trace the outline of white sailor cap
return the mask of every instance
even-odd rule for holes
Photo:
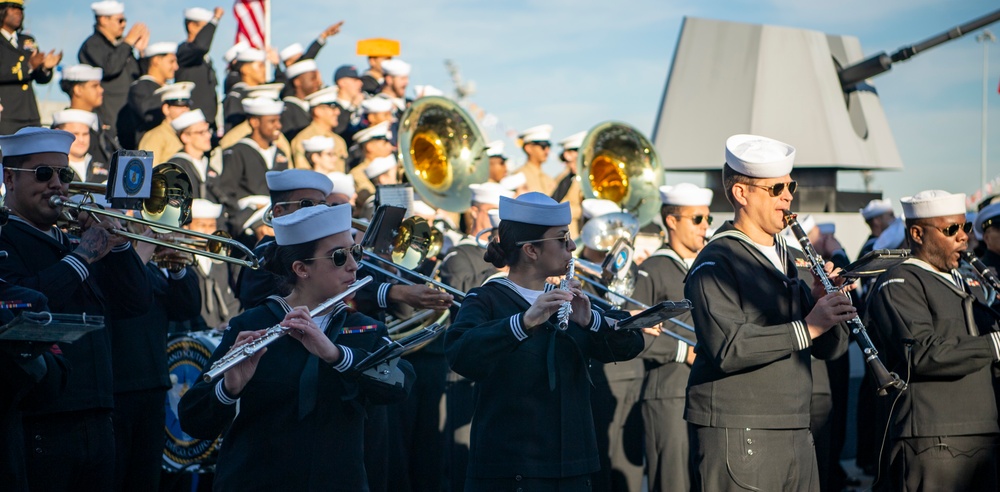
[[[155,56],[170,54],[176,54],[178,46],[178,43],[172,42],[159,42],[148,45],[146,49],[142,51],[142,58],[149,58]]]
[[[505,188],[510,190],[515,191],[523,186],[527,183],[527,178],[525,174],[521,172],[515,174],[506,176],[500,180],[499,184]]]
[[[242,228],[248,235],[252,235],[255,228],[262,225],[266,225],[264,222],[264,217],[267,212],[267,207],[256,209],[243,224]]]
[[[390,59],[382,62],[381,66],[383,73],[387,76],[408,76],[411,72],[411,65],[399,59]]]
[[[499,227],[500,220],[499,213],[499,209],[492,209],[488,211],[488,216],[490,221],[491,227],[495,229],[495,228]]]
[[[436,96],[444,96],[444,92],[438,88],[428,85],[414,85],[414,91],[417,98]]]
[[[63,69],[62,76],[63,80],[76,82],[95,81],[100,81],[103,77],[103,70],[100,68],[81,64],[79,65],[74,65]]]
[[[612,213],[618,213],[622,212],[622,208],[616,203],[610,200],[602,199],[584,199],[581,203],[582,214],[585,219],[589,219]]]
[[[214,17],[213,12],[203,8],[196,7],[192,8],[184,9],[184,16],[185,20],[197,22],[210,22]]]
[[[395,106],[389,99],[382,97],[373,97],[362,101],[361,106],[365,114],[392,112]]]
[[[795,154],[795,148],[782,142],[762,136],[739,134],[728,138],[726,142],[726,163],[737,173],[756,178],[775,178],[790,174],[793,166]]]
[[[95,131],[99,131],[98,118],[96,113],[77,109],[66,109],[52,114],[52,128],[59,127],[67,123],[79,123],[87,126]]]
[[[355,133],[352,138],[354,142],[362,144],[370,140],[378,138],[383,139],[389,139],[389,121],[385,121],[378,124],[370,126]]]
[[[25,127],[13,134],[0,136],[0,147],[3,157],[9,157],[51,152],[69,155],[70,147],[75,142],[75,136],[69,132],[37,127]]]
[[[192,201],[191,211],[192,210],[192,219],[216,219],[221,216],[223,209],[222,205],[205,199],[197,198]]]
[[[396,158],[391,155],[389,156],[376,158],[371,161],[364,171],[365,174],[370,180],[392,169],[396,169],[397,163]]]
[[[303,74],[310,72],[318,71],[318,66],[314,60],[310,59],[296,62],[287,68],[286,73],[287,79],[291,80]]]
[[[228,63],[234,61],[241,52],[252,47],[245,41],[239,41],[239,42],[230,47],[223,55],[223,59]]]
[[[523,143],[542,142],[549,142],[551,139],[551,134],[553,130],[552,125],[546,124],[525,129],[519,136],[519,138]]]
[[[302,141],[304,151],[308,153],[320,152],[334,148],[334,139],[331,137],[327,137],[318,135]]]
[[[90,4],[90,6],[96,17],[97,16],[112,16],[125,13],[124,12],[125,7],[123,3],[111,0],[105,0]]]
[[[500,197],[514,198],[514,192],[504,187],[498,183],[486,182],[481,184],[470,184],[469,188],[471,192],[471,203],[499,206]]]
[[[887,213],[893,212],[893,207],[890,200],[877,199],[873,199],[863,208],[858,210],[866,221]]]
[[[576,150],[580,148],[587,133],[585,130],[580,132],[576,133],[569,136],[559,142],[560,146],[565,150]]]
[[[702,188],[690,183],[682,183],[672,186],[662,186],[659,188],[661,203],[665,205],[682,206],[708,206],[712,203],[713,193],[712,189]]]
[[[416,199],[412,203],[410,209],[411,215],[427,218],[429,217],[432,218],[436,215],[437,211],[436,209],[432,207],[422,200]]]
[[[284,109],[284,102],[261,98],[246,98],[241,101],[244,112],[249,115],[257,116],[280,115]]]
[[[304,54],[304,48],[302,44],[298,43],[293,43],[280,51],[279,54],[281,61],[283,62],[287,60],[296,56]],[[289,74],[289,79],[292,78]]]
[[[353,176],[340,172],[332,172],[325,175],[330,179],[333,184],[333,189],[332,193],[347,195],[348,197],[355,195],[355,182]]]
[[[270,197],[266,195],[249,195],[238,199],[237,204],[239,209],[253,208],[258,209],[267,207],[270,203]]]
[[[955,215],[964,215],[966,211],[966,195],[962,193],[953,194],[942,190],[926,190],[909,197],[905,197],[900,200],[905,217],[913,219],[928,218]]]
[[[248,48],[238,51],[235,57],[236,61],[243,62],[264,62],[266,59],[266,53],[262,50],[248,47]]]
[[[205,116],[201,109],[195,109],[184,113],[171,121],[171,126],[175,131],[179,133],[193,125],[200,122],[206,122]]]
[[[162,86],[154,91],[154,95],[159,95],[161,102],[164,102],[174,100],[191,100],[191,95],[196,83],[185,81],[184,81]]]
[[[531,192],[520,195],[516,198],[501,197],[499,207],[499,219],[544,226],[566,226],[573,220],[569,202],[559,203],[547,195],[537,192]]]
[[[352,225],[352,210],[350,204],[343,204],[330,207],[315,207],[301,208],[287,215],[274,218],[272,222],[276,243],[281,246],[300,244],[312,241],[350,230]]]
[[[489,143],[487,149],[487,157],[500,157],[506,159],[503,153],[505,145],[503,140],[497,140]]]
[[[305,101],[309,103],[311,108],[321,105],[327,105],[336,104],[339,92],[339,88],[335,85],[321,89],[305,97]]]
[[[882,233],[876,240],[872,249],[896,249],[902,246],[906,237],[904,218],[897,217]]]
[[[302,169],[289,169],[281,171],[268,171],[265,175],[266,182],[270,192],[289,191],[303,189],[313,189],[319,191],[325,196],[329,194],[333,188],[333,182],[325,175],[312,170]]]
[[[281,99],[280,94],[284,87],[284,83],[268,83],[246,88],[245,91],[244,98],[263,98],[277,101]]]
[[[985,229],[984,226],[988,227],[1000,225],[1000,221],[994,220],[1000,217],[1000,201],[987,206],[980,210],[976,216],[974,223],[974,227],[978,237],[981,237]]]

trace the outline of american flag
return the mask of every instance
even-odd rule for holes
[[[237,21],[237,27],[236,42],[244,41],[255,48],[262,49],[267,45],[266,14],[270,3],[266,0],[236,0],[234,7],[234,15]]]

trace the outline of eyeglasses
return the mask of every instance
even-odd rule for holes
[[[304,260],[331,259],[336,267],[341,267],[346,264],[348,256],[349,254],[358,264],[362,259],[364,250],[361,244],[356,244],[350,247],[340,248],[335,250],[328,256],[308,258]]]
[[[965,222],[960,224],[958,223],[954,223],[944,228],[936,228],[939,230],[947,237],[951,237],[955,236],[960,229],[967,234],[970,234],[973,228],[973,222]]]
[[[689,216],[691,215],[669,214],[672,216],[680,218],[690,218],[694,225],[700,225],[703,221],[707,221],[707,225],[712,225],[714,218],[710,215],[697,215]]]
[[[69,183],[73,181],[76,176],[75,172],[72,168],[66,167],[56,168],[44,165],[31,169],[6,167],[7,170],[23,172],[33,172],[37,181],[40,182],[48,182],[57,171],[61,183]]]
[[[515,246],[519,247],[523,245],[528,244],[547,241],[552,240],[559,240],[564,244],[568,244],[572,240],[571,235],[569,231],[561,236],[556,237],[544,238],[532,240],[521,241],[515,242]]]
[[[191,105],[190,100],[184,99],[179,99],[177,100],[169,100],[165,102],[168,106],[177,107],[190,107]]]
[[[787,188],[790,194],[794,194],[797,188],[797,182],[793,180],[787,183],[779,183],[769,186],[758,185],[753,183],[747,183],[750,185],[762,189],[767,190],[772,197],[777,197],[782,195],[787,185]]]
[[[290,205],[297,205],[301,208],[307,208],[320,205],[329,206],[325,201],[319,201],[311,199],[301,199],[303,200],[293,201],[277,202],[272,205],[281,205],[285,206]]]

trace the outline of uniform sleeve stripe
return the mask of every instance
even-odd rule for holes
[[[379,307],[384,309],[388,307],[387,299],[388,291],[392,284],[388,283],[384,283],[379,286],[377,293],[377,303]]]
[[[991,340],[993,345],[994,353],[996,360],[1000,361],[1000,332],[992,332],[990,335]]]
[[[794,321],[792,324],[796,339],[798,350],[804,350],[810,347],[811,341],[809,337],[807,329],[802,321]]]
[[[232,405],[238,402],[238,398],[234,399],[229,396],[226,392],[224,388],[224,379],[220,379],[215,388],[215,394],[218,399],[222,404],[227,405]]]
[[[685,363],[687,359],[687,354],[689,345],[682,341],[678,341],[678,345],[676,354],[675,358],[675,362],[680,363]]]
[[[64,256],[61,260],[67,263],[77,272],[80,277],[82,281],[86,280],[89,275],[89,271],[82,261],[76,257],[71,255]]]
[[[599,331],[601,323],[603,318],[600,312],[595,309],[592,309],[592,321],[590,325],[590,331],[596,332]]]
[[[131,247],[131,242],[127,242],[123,244],[112,248],[111,251],[116,253],[121,252],[128,251]]]
[[[343,372],[347,370],[351,367],[353,360],[353,352],[348,348],[338,344],[337,346],[342,354],[342,358],[341,362],[332,367],[339,372]]]
[[[516,314],[510,318],[510,328],[512,332],[518,341],[524,341],[528,336],[524,331],[521,323],[520,314]]]

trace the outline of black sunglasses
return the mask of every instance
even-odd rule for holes
[[[325,201],[319,201],[311,199],[302,199],[297,201],[293,201],[277,202],[272,205],[281,205],[285,206],[290,205],[297,205],[301,208],[307,208],[316,206],[320,205],[329,206]]]
[[[782,195],[787,185],[787,188],[790,194],[794,194],[797,188],[797,182],[793,180],[787,183],[779,183],[769,186],[758,185],[753,183],[747,183],[750,185],[762,189],[767,190],[772,197],[777,197]]]
[[[529,144],[534,144],[546,149],[551,147],[551,143],[546,141],[534,141],[530,142],[526,142]]]
[[[936,228],[939,230],[947,237],[951,237],[955,236],[960,229],[967,234],[971,234],[973,227],[973,222],[965,222],[960,224],[958,223],[954,223],[944,228]]]
[[[669,214],[672,216],[680,218],[690,218],[694,225],[700,225],[702,222],[707,220],[707,224],[712,225],[714,218],[710,215],[697,215],[689,216],[691,215]]]
[[[331,259],[336,267],[342,267],[347,261],[348,255],[350,255],[358,264],[362,259],[364,252],[362,245],[356,244],[350,247],[340,248],[335,250],[328,256],[308,258],[305,260]]]
[[[26,172],[33,172],[37,181],[40,182],[48,182],[53,176],[57,170],[60,182],[65,183],[69,183],[73,181],[76,176],[75,171],[71,168],[67,167],[55,168],[43,165],[32,169],[7,167],[5,169],[13,171]]]
[[[164,102],[169,106],[176,107],[190,107],[192,102],[188,99],[176,99],[174,100],[169,100]]]
[[[556,237],[544,238],[533,240],[518,241],[514,244],[518,247],[528,244],[547,241],[552,240],[557,240],[561,241],[564,245],[570,242],[572,238],[570,232],[568,231],[561,236]]]

